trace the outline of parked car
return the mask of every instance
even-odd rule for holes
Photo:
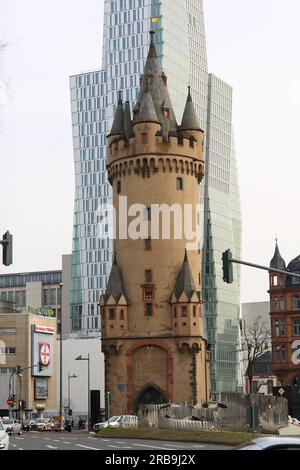
[[[277,437],[273,436],[275,437],[270,437],[258,438],[233,448],[233,450],[300,450],[300,438],[286,437]]]
[[[138,417],[133,415],[120,415],[118,416],[113,416],[109,418],[109,420],[100,423],[96,423],[93,427],[94,432],[98,432],[102,429],[109,427],[137,427],[138,425]]]
[[[35,421],[35,430],[40,431],[51,431],[52,429],[51,424],[51,420],[49,420],[45,418],[37,418]]]
[[[35,421],[33,420],[25,419],[27,420],[23,420],[22,425],[22,430],[27,431],[35,430]]]
[[[0,450],[8,450],[9,446],[9,436],[5,429],[3,424],[1,420],[0,421]]]
[[[2,423],[6,432],[10,434],[17,434],[21,435],[22,433],[20,421],[9,418],[4,418],[2,421]]]

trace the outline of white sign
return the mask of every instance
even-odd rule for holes
[[[55,332],[55,328],[51,327],[41,326],[35,325],[35,332],[50,334],[54,334]]]
[[[278,391],[281,396],[285,393],[284,389],[282,388],[281,387]]]
[[[42,343],[40,343],[40,362],[45,366],[49,366],[50,364],[50,344]]]

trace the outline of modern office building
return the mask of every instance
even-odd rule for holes
[[[60,334],[61,310],[63,313],[63,335],[68,335],[70,332],[70,323],[69,302],[71,271],[71,255],[62,255],[62,270],[6,274],[0,275],[0,313],[4,313],[9,309],[17,314],[26,311],[33,314],[43,312],[43,316],[53,317],[57,318],[57,333]]]
[[[239,323],[240,312],[239,303],[240,279],[238,265],[233,265],[235,282],[228,284],[223,282],[222,261],[222,253],[229,248],[239,260],[241,253],[241,219],[236,165],[233,138],[232,119],[232,87],[214,75],[209,74],[208,91],[206,158],[205,198],[204,207],[204,247],[202,260],[203,266],[203,280],[207,338],[209,342],[212,359],[211,366],[212,389],[216,399],[219,391],[235,391],[238,380],[238,372],[236,364],[238,363]]]
[[[208,317],[206,328],[212,343],[214,380],[213,392],[237,390],[236,358],[230,349],[237,349],[239,308],[239,284],[233,287],[223,284],[220,268],[222,251],[231,248],[236,257],[240,255],[240,212],[231,119],[232,89],[218,78],[208,74],[203,4],[202,0],[188,0],[184,3],[180,0],[106,0],[104,4],[104,20],[102,65],[99,69],[70,77],[76,187],[75,192],[71,292],[70,306],[72,331],[87,336],[100,335],[99,298],[105,291],[112,263],[112,242],[109,238],[109,224],[99,224],[112,197],[106,174],[106,137],[111,127],[118,100],[118,91],[122,92],[123,101],[128,101],[132,111],[136,100],[142,73],[149,46],[149,30],[155,30],[154,42],[165,74],[168,80],[169,92],[178,122],[185,108],[186,88],[190,84],[195,108],[201,127],[206,132],[208,171],[201,188],[205,196],[205,234],[209,229],[216,240],[208,252],[209,260],[204,264],[203,276],[210,269],[209,281],[203,281],[205,298],[205,313]],[[210,236],[206,235],[205,240],[205,250]],[[207,128],[207,118],[209,118],[211,129]]]

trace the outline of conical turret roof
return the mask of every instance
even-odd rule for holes
[[[127,299],[124,286],[122,277],[121,272],[118,265],[117,260],[116,254],[115,254],[112,268],[110,274],[107,286],[105,293],[105,300],[107,301],[110,296],[112,296],[116,302],[117,303],[122,295]]]
[[[188,259],[187,250],[185,250],[185,255],[183,263],[181,269],[177,278],[174,293],[177,300],[180,298],[183,293],[185,293],[189,300],[196,291],[196,288],[194,282],[192,273]]]
[[[270,267],[275,269],[286,270],[286,265],[284,260],[281,256],[278,245],[277,241],[276,239],[276,243],[274,255],[270,263]]]
[[[124,134],[124,108],[123,106],[121,93],[119,93],[118,105],[116,111],[114,118],[114,119],[111,130],[109,134],[109,136],[116,135],[120,135]]]
[[[158,119],[154,106],[151,94],[148,88],[147,88],[144,93],[142,99],[141,106],[139,110],[138,119],[137,117],[136,122],[159,122]]]
[[[180,128],[182,130],[201,130],[198,118],[196,114],[195,108],[193,102],[190,90],[190,85],[188,88],[188,95],[183,115],[182,122]]]

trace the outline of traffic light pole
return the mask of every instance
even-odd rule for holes
[[[283,274],[294,277],[300,278],[300,274],[296,274],[285,270],[281,270],[273,268],[252,263],[232,258],[231,250],[227,250],[222,254],[223,270],[223,278],[224,282],[228,283],[232,283],[233,281],[232,263],[234,263],[265,270],[272,273],[276,273]]]
[[[3,247],[3,259],[2,263],[6,266],[8,266],[12,264],[13,260],[13,237],[8,230],[3,236],[2,240],[0,240],[0,245],[4,246]]]

